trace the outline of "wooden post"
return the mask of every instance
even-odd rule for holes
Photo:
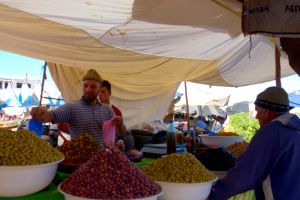
[[[44,82],[46,78],[46,74],[47,62],[45,62],[43,66],[44,71],[43,69],[43,75],[41,88],[41,92],[40,97],[39,105],[40,107],[42,102],[43,96],[44,86]]]
[[[189,115],[189,106],[188,99],[187,86],[186,81],[184,81],[185,91],[186,105],[186,118],[187,122],[188,132],[190,130]]]
[[[277,46],[276,44],[275,46],[275,68],[276,66],[275,71],[275,75],[276,85],[277,87],[281,87],[281,68],[280,57],[281,55],[278,47]]]

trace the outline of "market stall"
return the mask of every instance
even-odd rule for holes
[[[181,81],[190,81],[204,84],[222,86],[240,86],[274,80],[275,76],[274,70],[275,62],[274,56],[275,44],[264,36],[256,35],[251,38],[243,36],[240,29],[241,19],[235,11],[235,7],[241,7],[240,3],[236,2],[225,6],[218,1],[203,0],[203,1],[192,0],[188,3],[179,0],[169,1],[129,1],[113,0],[97,3],[90,1],[75,1],[69,0],[62,2],[57,0],[47,1],[29,1],[25,4],[20,0],[6,1],[0,1],[0,49],[13,52],[47,61],[53,78],[67,103],[81,97],[81,77],[90,68],[94,68],[101,74],[102,78],[110,80],[114,88],[113,102],[123,111],[126,124],[130,127],[142,121],[149,121],[163,118]],[[60,199],[62,195],[57,192],[57,185],[65,176],[57,172],[58,182],[53,181],[46,189],[31,196],[31,198],[40,198],[44,195]],[[277,74],[277,78],[291,75],[295,73],[289,66],[286,58],[276,56],[277,64],[281,60],[281,73]],[[215,176],[210,174],[210,178],[204,181],[210,182],[214,180]]]

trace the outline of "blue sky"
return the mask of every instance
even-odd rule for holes
[[[0,77],[3,78],[9,77],[10,78],[14,77],[15,78],[25,78],[26,74],[27,72],[28,74],[28,78],[31,79],[42,79],[43,70],[42,68],[44,64],[44,61],[31,58],[11,53],[3,51],[0,51]],[[49,71],[47,69],[47,78],[51,78]]]
[[[0,51],[0,77],[3,78],[9,77],[10,78],[25,78],[26,73],[28,73],[28,78],[31,79],[42,79],[43,70],[42,69],[43,64],[44,66],[44,61],[31,58],[11,53],[3,51]],[[291,92],[300,89],[300,77],[296,75],[288,77],[282,79],[282,86],[288,91],[286,92]],[[271,81],[273,82],[267,82],[267,83],[250,86],[245,86],[247,87],[256,88],[263,85],[269,86],[271,83],[271,85],[275,85],[275,81]],[[48,80],[52,80],[49,72],[47,69],[47,78]]]

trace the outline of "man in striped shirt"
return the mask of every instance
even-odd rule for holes
[[[83,95],[81,99],[73,102],[71,102],[59,107],[52,111],[48,111],[45,107],[36,107],[32,108],[31,113],[33,119],[37,119],[43,122],[62,123],[69,123],[69,130],[71,138],[84,133],[89,134],[99,143],[102,144],[103,142],[102,126],[104,121],[109,120],[113,118],[113,123],[117,126],[120,135],[124,135],[127,130],[124,124],[121,116],[116,116],[114,112],[110,106],[100,103],[97,98],[100,90],[102,80],[99,74],[95,70],[91,69],[83,76],[82,83],[83,81]]]

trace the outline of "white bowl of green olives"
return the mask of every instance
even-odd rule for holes
[[[48,186],[55,176],[58,165],[64,158],[63,154],[43,140],[34,133],[27,130],[23,130],[13,131],[0,129],[0,197],[15,197],[27,195],[37,192]]]
[[[0,166],[0,197],[17,197],[32,194],[41,190],[48,186],[54,178],[57,170],[58,165],[63,159],[50,163],[37,165],[13,166]]]
[[[163,194],[158,198],[161,200],[177,200],[181,199],[188,200],[205,200],[209,196],[213,183],[217,181],[218,178],[214,178],[216,179],[207,182],[197,183],[176,183],[168,182],[156,181],[162,188],[163,190]]]

